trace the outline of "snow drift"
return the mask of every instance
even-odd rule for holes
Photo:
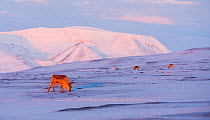
[[[132,56],[152,55],[157,54],[169,53],[170,51],[163,45],[159,41],[152,37],[148,36],[132,34],[124,33],[113,32],[100,29],[96,28],[87,27],[83,27],[79,26],[80,27],[56,28],[42,28],[44,27],[8,32],[1,32],[0,37],[0,49],[10,54],[21,58],[21,60],[25,62],[26,65],[31,64],[27,67],[30,68],[40,66],[44,66],[56,64],[80,61],[94,60],[98,59],[119,57]],[[6,72],[15,71],[16,69],[7,70],[2,72]]]

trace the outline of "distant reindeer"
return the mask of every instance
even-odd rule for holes
[[[115,71],[120,69],[118,68],[112,68],[112,70],[116,70]]]
[[[71,86],[72,88],[71,83],[70,81],[69,83],[67,76],[65,75],[52,75],[51,82],[48,88],[48,91],[49,93],[51,86],[54,92],[55,91],[54,86],[58,84],[59,86],[60,84],[60,92],[64,91],[64,88],[69,91],[71,91]]]
[[[133,70],[139,70],[140,67],[139,66],[135,66],[134,65]]]
[[[174,68],[174,64],[170,64],[169,63],[168,68]]]

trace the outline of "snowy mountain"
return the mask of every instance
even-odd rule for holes
[[[70,62],[81,61],[94,60],[106,58],[112,58],[129,56],[133,56],[152,55],[156,54],[171,53],[164,45],[162,45],[159,41],[152,37],[148,36],[132,34],[107,31],[102,29],[88,27],[78,26],[73,27],[61,28],[45,28],[41,27],[17,31],[5,32],[0,32],[0,50],[12,55],[14,59],[19,59],[24,62],[27,67],[26,68],[31,68],[41,66],[46,66],[56,64],[66,63]],[[17,71],[11,68],[4,71],[3,68],[0,72],[4,72]],[[21,70],[21,65],[18,70]],[[17,61],[17,65],[18,63],[21,61]],[[12,65],[16,66],[15,63]],[[25,69],[23,66],[22,70]]]

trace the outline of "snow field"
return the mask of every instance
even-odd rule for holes
[[[29,119],[33,120],[44,119],[67,119],[71,120],[98,119],[102,120],[113,119],[179,119],[184,120],[188,119],[197,120],[205,120],[209,119],[210,113],[210,95],[208,91],[210,91],[210,59],[209,48],[202,48],[198,49],[193,49],[177,53],[159,55],[126,57],[77,62],[35,68],[33,69],[10,73],[0,73],[0,93],[1,91],[0,102],[1,106],[0,113],[1,119]],[[50,78],[52,74],[64,74],[68,76],[70,81],[72,81],[73,91],[69,92],[47,92],[47,88],[50,82]],[[135,65],[140,65],[140,70],[131,70]],[[175,68],[168,69],[167,65],[173,63]]]

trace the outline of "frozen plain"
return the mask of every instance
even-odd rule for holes
[[[23,71],[10,73],[0,73],[0,90],[1,94],[0,99],[0,120],[20,120],[24,119],[31,120],[52,120],[56,119],[75,120],[89,120],[93,119],[100,120],[116,119],[123,120],[149,120],[153,119],[164,120],[206,120],[210,119],[210,48],[198,48],[175,53],[158,55],[126,57],[88,61],[69,63],[51,66],[41,67]],[[68,76],[70,81],[72,81],[73,88],[71,92],[58,92],[58,86],[56,92],[47,92],[47,88],[50,82],[50,77],[54,74],[64,74]],[[175,64],[175,68],[169,69],[166,66],[171,63]],[[132,68],[137,65],[141,67],[139,71],[132,70]],[[119,68],[117,70],[111,68]]]

